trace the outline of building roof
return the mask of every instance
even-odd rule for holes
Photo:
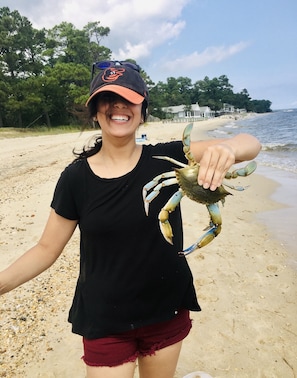
[[[187,109],[194,111],[200,111],[200,108],[198,103],[195,104],[187,105],[184,104],[176,106],[163,107],[162,110],[165,112],[176,114],[177,113],[184,112],[186,108]]]

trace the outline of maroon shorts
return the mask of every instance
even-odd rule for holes
[[[97,339],[89,339],[83,338],[84,350],[84,356],[82,357],[85,363],[90,366],[107,366],[111,367],[121,365],[127,362],[134,362],[140,356],[153,355],[156,351],[174,344],[184,339],[188,334],[192,326],[188,310],[180,310],[176,316],[171,320],[139,328],[115,335],[110,336]]]

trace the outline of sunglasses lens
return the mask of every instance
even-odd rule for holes
[[[130,68],[139,72],[140,70],[139,66],[133,63],[129,62],[120,62],[121,64],[122,65]]]
[[[102,61],[94,63],[94,66],[98,69],[104,70],[105,69],[111,66],[113,62],[109,61]]]
[[[128,67],[138,72],[140,72],[140,67],[137,65],[133,63],[125,61],[101,61],[93,64],[92,75],[93,77],[94,73],[94,68],[96,68],[100,70],[104,70],[110,67],[121,66]]]

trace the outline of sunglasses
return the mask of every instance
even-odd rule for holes
[[[104,70],[110,67],[116,67],[121,66],[130,68],[138,72],[140,72],[140,67],[136,64],[126,61],[99,61],[101,62],[97,62],[93,63],[92,68],[92,76],[91,78],[93,79],[95,71],[95,69]]]

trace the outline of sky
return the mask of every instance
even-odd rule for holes
[[[159,81],[166,82],[168,77],[189,77],[193,84],[207,76],[211,79],[226,74],[235,94],[246,88],[252,99],[272,101],[272,110],[280,109],[297,108],[297,0],[125,0],[89,0],[85,2],[80,0],[0,0],[0,7],[8,7],[11,11],[16,10],[31,21],[34,28],[40,29],[44,27],[48,29],[64,21],[72,23],[76,28],[81,29],[89,22],[99,21],[101,26],[110,28],[109,36],[102,39],[101,45],[108,47],[113,52],[112,58],[116,60],[134,59],[155,83]]]

